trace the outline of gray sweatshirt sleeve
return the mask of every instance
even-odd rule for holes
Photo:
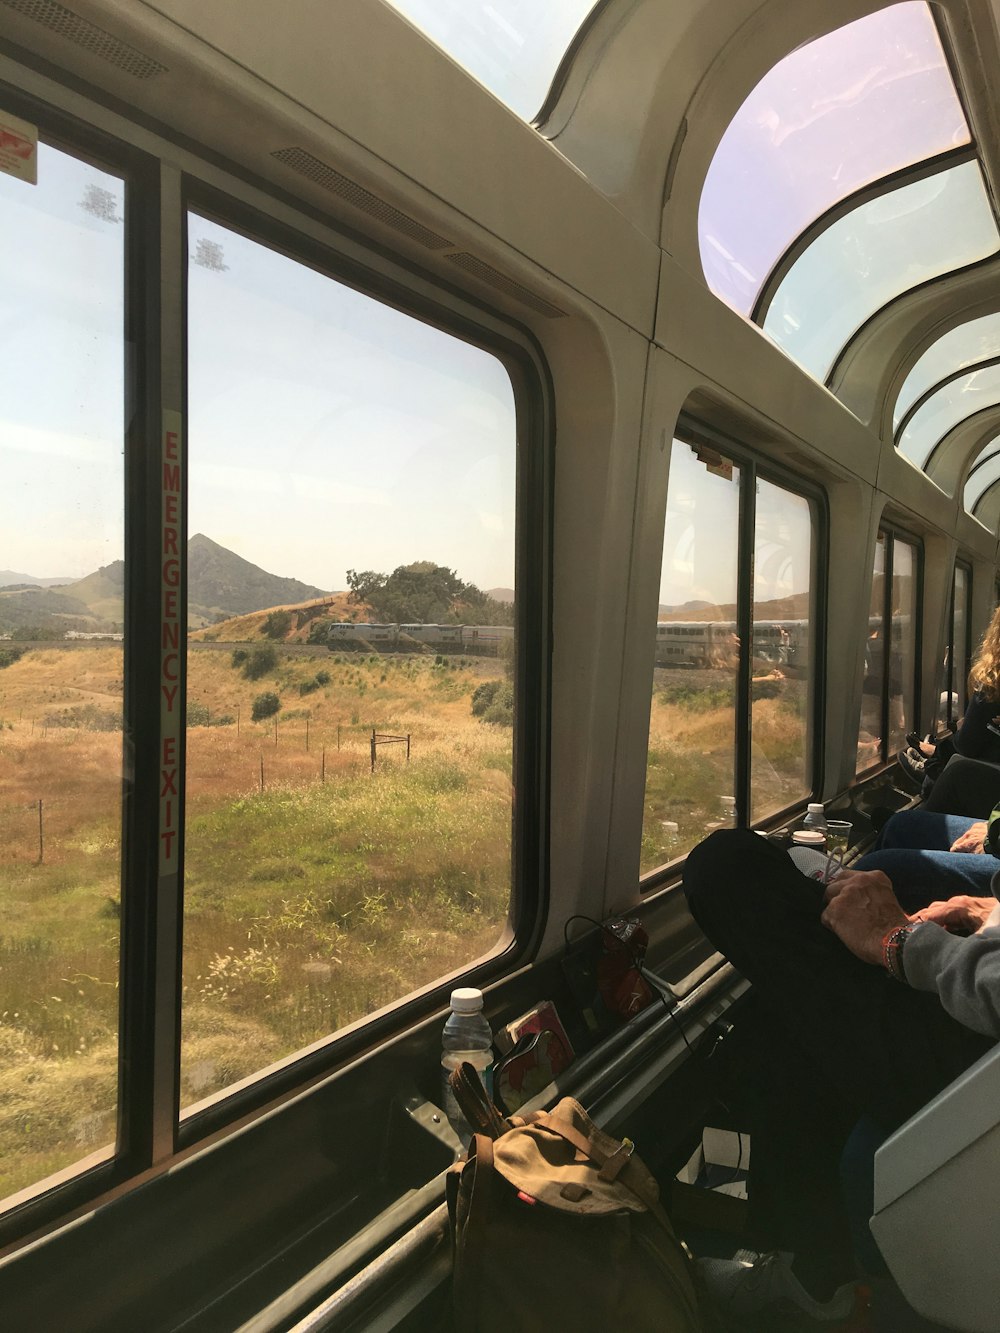
[[[946,1011],[961,1024],[977,1032],[1000,1039],[1000,926],[991,926],[970,937],[954,936],[932,922],[919,923],[907,939],[903,952],[903,961],[907,982],[916,989],[936,993]]]

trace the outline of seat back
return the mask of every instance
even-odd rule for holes
[[[934,784],[923,806],[928,811],[960,815],[975,819],[986,819],[996,804],[1000,803],[1000,765],[955,754],[950,758]]]
[[[1000,1326],[1000,1266],[996,1254],[1000,1204],[1000,1045],[990,1051],[891,1136],[875,1154],[875,1209],[870,1228],[893,1276],[909,1303],[924,1317],[962,1333],[995,1333]]]

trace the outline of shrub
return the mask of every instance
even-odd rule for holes
[[[471,710],[474,716],[482,717],[493,703],[502,683],[499,679],[482,682],[473,693],[471,703]]]
[[[277,650],[270,646],[265,646],[253,649],[243,666],[243,675],[249,680],[258,680],[276,668],[279,660]]]
[[[233,650],[231,659],[233,668],[238,668],[244,665],[247,661],[249,657],[247,649],[237,648]]]
[[[259,721],[275,714],[279,711],[281,704],[279,697],[273,692],[268,691],[256,696],[252,704],[252,721]]]
[[[283,640],[291,628],[291,612],[284,610],[269,612],[263,627],[263,633],[267,638],[275,640]]]
[[[319,686],[325,686],[330,683],[331,677],[329,672],[325,670],[321,670],[316,673],[315,680]]]
[[[492,702],[481,717],[484,722],[504,726],[513,726],[513,710],[514,700],[513,689],[509,682],[500,682],[500,686]]]
[[[318,679],[314,677],[300,683],[298,688],[300,695],[306,695],[315,691],[319,688],[319,683]]]
[[[211,721],[210,709],[205,704],[194,701],[188,701],[187,708],[187,724],[189,727],[194,726],[209,726]]]
[[[0,649],[0,669],[8,667],[16,662],[21,657],[23,650],[8,648]]]

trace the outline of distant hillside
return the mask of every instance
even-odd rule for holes
[[[324,595],[321,599],[258,610],[189,632],[190,640],[198,642],[242,642],[267,639],[292,643],[308,641],[313,625],[325,621],[366,620],[369,608],[349,602],[347,591]],[[287,613],[287,621],[282,613]]]
[[[485,590],[487,596],[499,602],[507,604],[512,604],[515,600],[515,590],[503,587],[499,587]]]
[[[736,621],[736,604],[720,604],[692,601],[676,607],[660,606],[659,621],[664,622],[689,621]],[[809,618],[810,595],[807,591],[786,597],[756,603],[754,609],[755,618],[759,620],[800,620]]]
[[[190,539],[188,564],[189,628],[196,629],[236,615],[309,602],[326,597],[323,590],[294,579],[271,574],[199,533]],[[33,580],[30,576],[16,575],[17,588],[0,586],[0,635],[32,627],[43,633],[60,633],[68,629],[84,631],[119,631],[123,628],[124,562],[118,559],[81,579],[50,587],[54,580]]]
[[[64,585],[73,582],[72,577],[54,577],[40,578],[29,574],[8,570],[0,570],[0,588],[16,585],[47,587]]]
[[[196,627],[257,610],[301,603],[325,597],[323,590],[295,579],[271,574],[223,547],[202,534],[196,534],[188,542],[188,576],[189,626]]]

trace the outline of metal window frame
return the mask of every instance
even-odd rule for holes
[[[323,271],[499,357],[511,377],[517,412],[515,575],[518,589],[514,783],[517,794],[511,880],[515,919],[512,943],[465,974],[473,985],[500,978],[535,955],[548,911],[549,825],[549,721],[551,686],[554,393],[544,353],[532,330],[383,244],[329,218],[318,208],[228,163],[22,52],[12,48],[0,55],[0,97],[11,112],[38,126],[45,140],[125,176],[129,180],[125,346],[126,364],[126,620],[125,717],[134,779],[123,801],[119,1118],[115,1154],[94,1166],[70,1167],[24,1200],[0,1211],[0,1248],[23,1242],[137,1185],[211,1137],[231,1133],[266,1108],[294,1096],[371,1045],[402,1034],[443,1004],[451,982],[427,988],[382,1015],[287,1061],[202,1115],[179,1120],[181,897],[159,880],[159,697],[161,441],[164,406],[183,410],[184,322],[182,271],[178,266],[187,197],[224,199],[234,215],[242,210],[325,255]]]
[[[968,472],[963,483],[963,492],[977,471],[1000,455],[1000,433],[991,439],[983,449]],[[965,510],[974,516],[975,509],[988,487],[986,487],[973,502],[972,507]]]
[[[740,652],[736,676],[734,732],[734,781],[738,822],[741,827],[754,827],[750,820],[752,772],[751,755],[752,721],[753,590],[756,543],[756,488],[760,479],[809,502],[812,525],[810,581],[812,597],[812,662],[807,737],[810,788],[806,796],[758,821],[762,825],[778,824],[815,796],[820,787],[825,743],[824,707],[827,628],[827,578],[829,566],[829,505],[825,488],[803,480],[796,472],[757,454],[706,423],[681,415],[672,437],[690,447],[705,444],[741,469],[740,480],[736,618]],[[644,894],[676,885],[687,854],[640,875],[640,891]]]
[[[994,366],[1000,366],[1000,354],[959,368],[936,382],[914,402],[904,415],[894,433],[894,445],[898,449],[902,436],[912,419],[920,409],[941,390],[967,375],[971,375]],[[943,436],[935,443],[928,455],[928,460],[932,455]]]
[[[971,618],[973,567],[970,561],[956,557],[951,585],[949,613],[948,666],[946,686],[948,694],[946,717],[947,725],[953,728],[963,715],[968,704],[967,676],[971,658]],[[966,678],[961,681],[957,690],[955,678],[955,631],[957,600],[956,595],[959,570],[965,573],[964,622],[964,659],[966,666]],[[955,711],[953,704],[954,695],[958,693],[959,707]]]

